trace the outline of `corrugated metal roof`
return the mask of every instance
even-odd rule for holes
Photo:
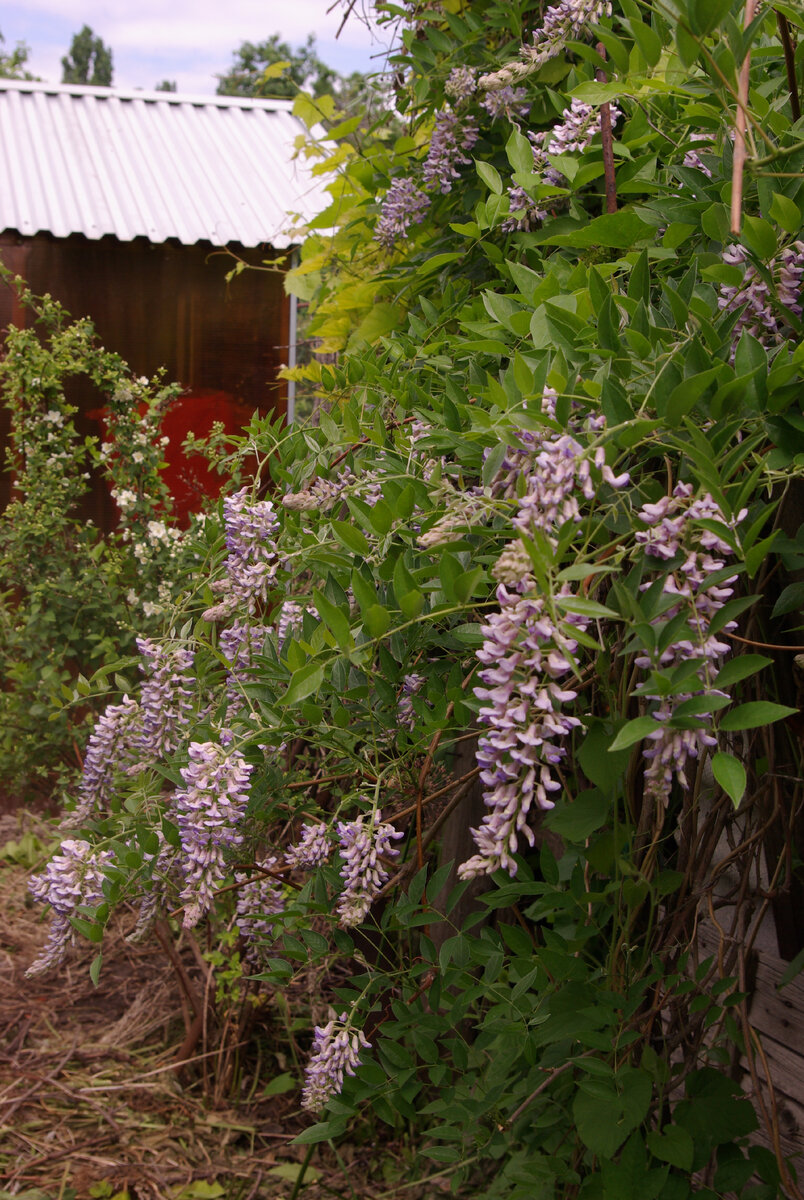
[[[292,242],[290,212],[308,219],[324,209],[330,198],[302,160],[293,158],[295,140],[305,127],[291,114],[291,101],[189,96],[160,92],[129,92],[75,85],[53,85],[0,79],[0,229],[31,235],[44,231],[63,238],[76,232],[94,240],[110,234],[125,242],[142,236],[157,244],[173,237],[186,245],[206,240],[220,246],[235,241],[249,248],[266,243],[282,249]]]

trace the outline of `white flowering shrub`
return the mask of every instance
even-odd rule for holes
[[[792,5],[763,11],[743,35],[743,6],[562,0],[556,3],[409,6],[399,56],[398,108],[410,116],[410,133],[394,146],[311,145],[337,165],[332,208],[317,221],[287,285],[311,300],[311,331],[339,363],[302,368],[322,390],[317,424],[288,429],[264,419],[244,434],[262,464],[254,481],[230,493],[195,545],[206,569],[188,576],[163,637],[140,641],[144,683],[99,720],[77,810],[65,817],[65,838],[89,843],[105,876],[99,904],[94,873],[82,918],[98,941],[110,906],[124,899],[140,906],[137,937],[159,909],[186,925],[238,929],[240,959],[269,1000],[298,978],[317,980],[299,1108],[320,1115],[298,1143],[347,1137],[360,1111],[411,1139],[415,1180],[437,1179],[465,1198],[764,1196],[798,1195],[756,1066],[742,1089],[729,1065],[755,1055],[744,957],[767,907],[751,880],[782,880],[796,903],[804,882],[779,850],[803,813],[793,656],[798,647],[804,550],[794,501],[802,444],[800,256],[804,147],[782,40],[804,26]],[[789,958],[804,946],[801,910],[790,903]],[[776,1154],[745,1141],[764,1119]],[[748,52],[744,129],[733,112]],[[719,953],[703,954],[697,935],[705,924]],[[64,850],[69,888],[82,876]]]
[[[159,627],[178,582],[181,531],[172,522],[170,498],[160,475],[165,441],[160,432],[161,414],[177,390],[133,375],[121,358],[98,345],[88,320],[73,321],[50,297],[38,300],[4,270],[3,285],[17,287],[33,318],[28,328],[7,330],[0,368],[0,387],[12,422],[5,450],[5,467],[11,474],[11,500],[0,516],[0,787],[22,798],[49,797],[60,782],[74,784],[91,712],[96,712],[85,677],[133,652],[136,634]],[[89,379],[105,409],[104,441],[79,433],[77,408],[68,398],[72,379]],[[111,534],[97,528],[82,509],[94,477],[105,480],[119,513],[119,524]]]

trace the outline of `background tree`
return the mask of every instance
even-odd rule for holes
[[[302,87],[317,97],[337,89],[341,77],[322,61],[316,52],[314,35],[309,35],[306,44],[293,52],[289,43],[281,41],[278,33],[259,43],[244,41],[235,53],[233,64],[227,73],[219,76],[218,95],[294,98]]]
[[[113,70],[112,52],[88,25],[84,25],[80,32],[74,35],[68,55],[62,57],[62,83],[78,84],[108,87],[112,86]]]
[[[30,55],[30,48],[23,42],[18,42],[14,50],[7,54],[2,48],[5,42],[4,36],[0,32],[0,77],[27,80],[33,80],[37,78],[25,68]]]
[[[158,91],[173,93],[177,92],[177,82],[165,79],[155,84],[155,90]]]

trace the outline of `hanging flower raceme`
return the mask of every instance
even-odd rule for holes
[[[601,111],[577,99],[573,99],[569,108],[564,109],[561,122],[549,130],[532,132],[528,135],[533,146],[534,174],[541,174],[543,184],[553,187],[565,187],[567,182],[561,172],[550,163],[549,157],[583,153],[601,131]],[[509,201],[512,215],[504,222],[503,228],[507,231],[530,229],[535,222],[545,220],[549,211],[541,206],[543,202],[535,201],[518,184],[509,190]],[[622,114],[615,105],[610,104],[610,118],[612,127]],[[490,96],[497,94],[491,91]]]
[[[689,786],[686,769],[690,759],[697,759],[703,747],[714,747],[718,741],[706,728],[674,728],[668,724],[679,705],[699,695],[724,695],[713,687],[719,661],[731,650],[729,643],[710,633],[711,620],[733,594],[734,576],[712,584],[711,577],[722,570],[734,550],[726,540],[700,522],[717,522],[732,529],[747,515],[744,509],[730,523],[709,494],[692,501],[692,486],[679,483],[672,494],[653,504],[645,504],[638,515],[647,528],[635,535],[649,557],[677,565],[666,573],[661,590],[672,603],[652,624],[665,624],[684,612],[688,614],[683,633],[660,651],[640,654],[635,664],[645,670],[668,670],[689,661],[700,664],[695,675],[701,687],[670,696],[647,696],[658,705],[652,714],[658,724],[656,732],[648,735],[645,751],[645,794],[660,804],[666,803],[675,779],[683,787]],[[726,622],[724,631],[735,629],[736,621]],[[643,591],[652,585],[650,580],[642,585]]]
[[[475,71],[465,66],[461,66],[452,69],[444,86],[445,93],[457,104],[471,99],[477,88]]]
[[[411,177],[403,177],[394,180],[382,204],[381,212],[375,228],[375,238],[384,249],[392,249],[398,240],[407,238],[410,225],[421,224],[430,205],[430,199]]]
[[[683,161],[683,166],[698,170],[704,174],[707,178],[712,178],[712,172],[709,168],[703,161],[695,149],[690,149],[685,154]],[[711,143],[712,139],[711,135],[705,133],[693,132],[690,136],[691,142],[704,142]]]
[[[400,726],[412,730],[415,724],[416,716],[412,701],[412,696],[419,692],[426,681],[424,676],[416,673],[411,673],[403,677],[402,693],[397,706],[397,718]]]
[[[542,26],[534,31],[532,44],[521,46],[520,61],[509,64],[498,71],[481,77],[478,86],[488,89],[497,89],[505,87],[535,72],[551,59],[564,50],[568,41],[585,39],[589,34],[591,25],[612,14],[611,0],[559,0],[558,4],[549,6],[545,13]]]
[[[600,472],[601,481],[616,489],[624,487],[630,478],[627,472],[616,475],[606,462],[604,448],[599,445],[591,456],[573,433],[550,437],[540,433],[532,444],[539,446],[528,476],[527,488],[519,501],[519,511],[513,520],[514,528],[527,535],[533,529],[540,530],[550,536],[557,527],[569,521],[580,522],[581,516],[578,500],[578,492],[587,500],[593,499],[596,489],[592,468]],[[605,428],[606,422],[601,415],[585,418],[586,433],[599,433]]]
[[[67,816],[66,822],[73,826],[83,824],[94,814],[106,809],[112,798],[115,772],[124,768],[130,760],[141,722],[140,706],[125,695],[120,705],[108,705],[96,722],[85,752],[81,779],[79,785],[79,798],[75,810]]]
[[[398,857],[399,851],[391,842],[404,836],[401,831],[396,831],[392,825],[382,823],[381,814],[378,810],[370,818],[363,815],[352,821],[338,823],[339,848],[343,863],[341,874],[346,886],[338,898],[337,909],[341,925],[348,927],[360,924],[366,916],[390,874],[382,860]]]
[[[328,861],[332,850],[325,822],[304,824],[297,845],[287,849],[284,856],[286,865],[292,868],[305,868],[312,869]]]
[[[542,596],[537,596],[529,558],[522,542],[506,546],[494,574],[501,581],[497,593],[501,611],[492,614],[482,630],[485,641],[476,655],[483,667],[479,679],[489,686],[474,690],[484,703],[478,718],[488,729],[479,740],[477,754],[488,812],[473,836],[480,852],[458,869],[462,879],[503,869],[513,874],[520,833],[532,845],[535,837],[529,823],[531,810],[553,808],[551,794],[561,789],[552,769],[566,757],[565,740],[581,722],[561,708],[578,694],[560,682],[573,668],[577,645],[572,629],[585,630],[589,620],[569,611],[559,624]],[[591,454],[572,432],[556,436],[546,426],[544,431],[521,433],[519,450],[509,450],[495,480],[500,496],[518,496],[518,510],[512,525],[526,537],[538,532],[552,540],[559,525],[581,521],[578,493],[591,500],[597,491],[592,469],[599,471],[602,482],[620,489],[630,480],[627,473],[615,476],[600,445]],[[604,417],[576,414],[570,421],[579,434],[599,434],[605,427]],[[541,402],[546,416],[555,416],[556,393],[547,388]],[[572,599],[572,591],[565,584],[555,601]],[[519,496],[522,475],[526,480],[525,492]]]
[[[503,869],[514,875],[520,833],[531,846],[535,837],[529,823],[533,808],[545,810],[555,806],[551,796],[562,788],[552,769],[566,757],[565,740],[581,722],[561,709],[578,695],[559,681],[571,672],[577,647],[571,628],[585,630],[589,620],[571,613],[560,626],[555,623],[543,598],[535,595],[533,579],[527,575],[513,586],[500,585],[497,592],[500,608],[481,629],[485,640],[476,655],[485,668],[478,675],[486,687],[475,688],[475,695],[485,703],[479,714],[480,723],[488,727],[479,740],[476,756],[484,789],[484,800],[489,809],[480,827],[471,831],[480,852],[459,867],[459,876],[465,879]],[[566,587],[559,595],[565,597],[571,594]]]
[[[493,120],[503,118],[513,122],[528,116],[530,106],[526,101],[527,94],[524,88],[514,88],[509,85],[495,90],[491,90],[481,99],[480,104],[489,114]]]
[[[211,907],[215,890],[226,876],[225,854],[243,841],[238,829],[248,802],[247,788],[253,767],[244,760],[241,753],[211,742],[192,742],[189,747],[189,764],[180,771],[186,787],[174,793],[173,802],[182,845],[184,885],[180,898],[184,905],[184,927],[193,927]]]
[[[355,495],[372,506],[381,497],[381,487],[376,472],[366,472],[358,477],[350,468],[343,468],[331,479],[318,477],[311,481],[305,489],[296,493],[289,492],[283,495],[281,503],[287,510],[303,512],[310,511],[325,512],[331,510],[346,494]]]
[[[454,180],[459,178],[458,166],[470,164],[471,160],[468,156],[478,137],[477,126],[468,118],[461,118],[452,109],[436,113],[435,125],[428,154],[423,167],[423,177],[426,188],[436,189],[445,194],[451,191]]]
[[[249,624],[240,620],[235,620],[229,628],[221,631],[219,639],[220,648],[229,665],[226,682],[226,692],[228,704],[225,721],[228,726],[234,716],[243,706],[243,687],[254,680],[254,657],[261,652],[269,631],[266,626]]]
[[[744,247],[736,244],[726,248],[723,253],[724,262],[741,270],[744,278],[740,284],[720,284],[718,306],[724,312],[735,312],[742,310],[732,330],[731,358],[732,362],[741,336],[745,329],[766,347],[781,344],[789,335],[789,329],[785,329],[783,315],[779,310],[786,309],[793,317],[800,318],[802,313],[801,294],[801,282],[804,275],[804,242],[797,241],[785,249],[779,259],[773,259],[767,265],[768,276],[775,285],[773,290],[767,278],[762,278],[748,258]]]
[[[266,601],[269,587],[273,584],[279,565],[275,537],[279,529],[279,522],[271,500],[253,501],[249,488],[245,488],[223,501],[225,534],[228,553],[225,565],[225,577],[214,584],[213,588],[222,598],[219,604],[207,610],[203,616],[211,621],[227,617],[239,608],[250,614],[256,613],[258,605]]]
[[[136,748],[146,762],[153,762],[176,749],[180,742],[180,730],[187,726],[192,711],[195,682],[193,671],[194,652],[181,643],[173,641],[158,642],[152,639],[139,637],[135,642],[143,660],[139,667],[146,677],[141,688],[140,707],[141,713],[140,726],[136,741]]]
[[[29,882],[29,890],[35,899],[51,906],[53,913],[48,939],[42,951],[26,972],[26,977],[40,976],[62,962],[73,939],[73,931],[70,919],[79,906],[95,906],[103,901],[104,868],[113,862],[112,852],[95,850],[88,841],[81,839],[67,839],[60,845],[60,853],[55,855],[41,874],[32,877]]]
[[[315,1027],[313,1049],[305,1074],[305,1082],[301,1103],[303,1108],[314,1111],[321,1110],[331,1097],[341,1093],[345,1075],[353,1076],[360,1061],[360,1051],[371,1047],[362,1030],[351,1029],[345,1011],[337,1019],[332,1019],[322,1027]]]
[[[253,878],[237,872],[235,882],[242,885],[237,892],[235,923],[240,934],[246,941],[246,959],[257,961],[264,956],[264,944],[273,938],[276,922],[270,920],[270,916],[276,916],[284,911],[285,905],[281,885],[268,874]],[[274,855],[255,864],[259,868],[269,872],[277,868],[279,862]]]

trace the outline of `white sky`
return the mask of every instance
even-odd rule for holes
[[[48,82],[61,82],[61,58],[68,52],[73,35],[86,23],[112,49],[115,87],[152,89],[162,79],[176,80],[180,92],[213,94],[217,85],[216,74],[226,72],[239,45],[245,40],[262,41],[276,32],[295,49],[313,32],[321,60],[345,74],[354,71],[382,71],[390,33],[381,29],[369,29],[361,15],[367,0],[359,0],[336,42],[335,36],[343,17],[343,1],[326,0],[136,0],[15,0],[0,7],[0,32],[4,37],[6,54],[21,40],[32,50],[27,69]]]

